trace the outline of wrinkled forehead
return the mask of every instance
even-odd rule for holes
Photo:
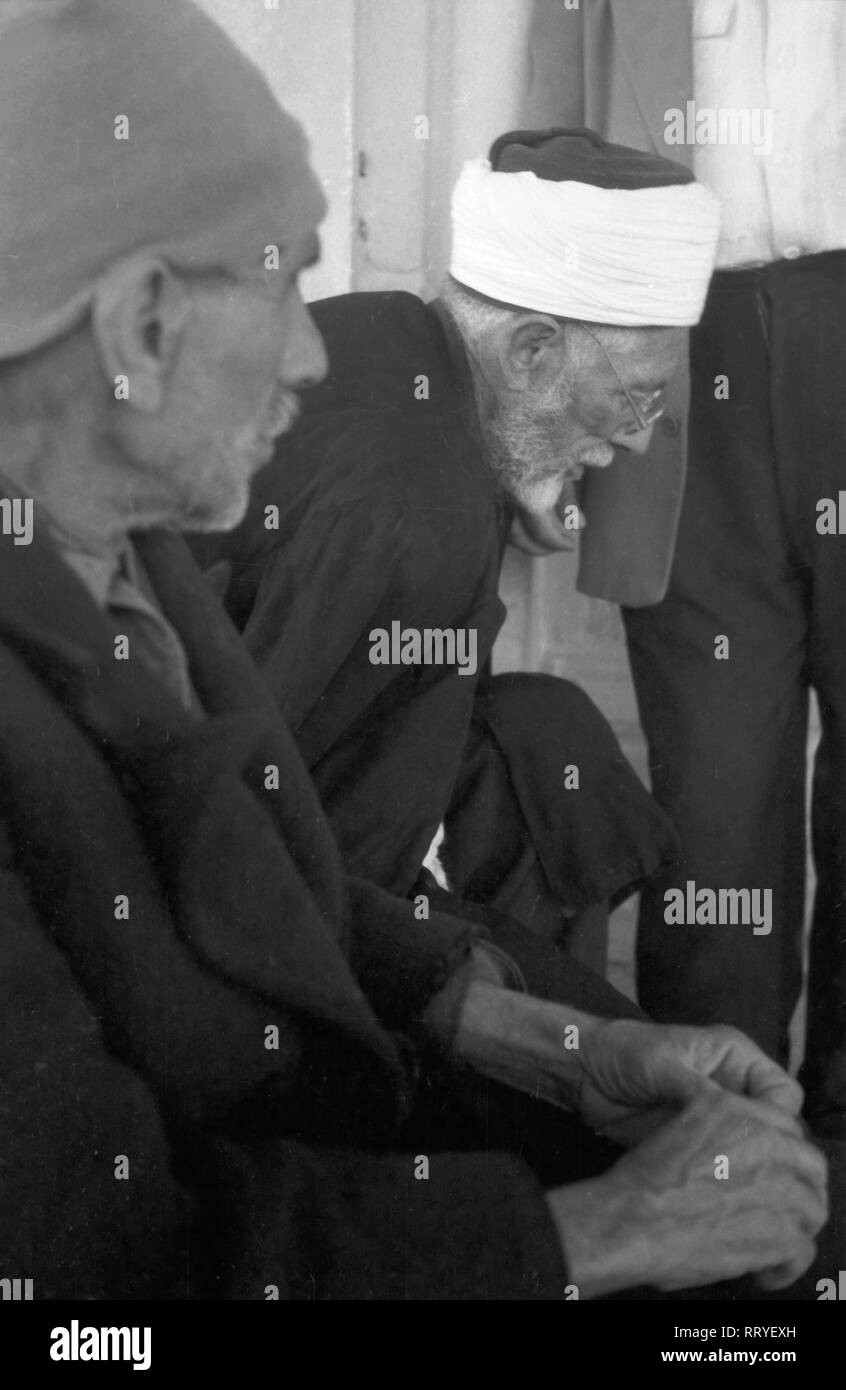
[[[688,329],[680,327],[645,326],[636,328],[619,327],[600,329],[598,335],[605,348],[614,355],[615,360],[628,364],[634,369],[641,369],[646,373],[668,376],[679,363],[687,345]]]

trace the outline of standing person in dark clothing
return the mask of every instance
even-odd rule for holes
[[[733,1023],[786,1063],[790,1024],[803,985],[809,692],[816,690],[823,732],[814,759],[811,840],[816,877],[803,1069],[809,1119],[833,1135],[846,1135],[846,611],[846,548],[842,535],[846,352],[846,136],[846,6],[836,0],[703,0],[590,0],[566,14],[556,0],[536,0],[529,107],[533,120],[591,122],[605,136],[683,160],[720,199],[722,222],[715,272],[702,320],[691,334],[690,373],[680,374],[665,433],[659,430],[634,487],[623,458],[592,484],[581,578],[584,591],[623,603],[637,697],[650,751],[653,791],[679,830],[682,851],[671,871],[652,880],[642,897],[638,947],[638,997],[652,1015],[666,1020]],[[770,930],[755,935],[730,920],[667,922],[667,892],[686,894],[690,883],[696,889],[771,893]],[[607,545],[604,520],[613,510],[632,524]]]

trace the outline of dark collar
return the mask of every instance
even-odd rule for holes
[[[0,536],[0,640],[13,648],[76,717],[105,742],[128,749],[160,729],[163,739],[195,726],[199,716],[189,711],[140,663],[115,660],[117,628],[109,613],[100,611],[83,584],[62,559],[48,534],[46,517],[35,503],[33,541],[28,547],[14,546],[10,537]],[[181,538],[175,533],[153,531],[132,537],[163,613],[178,633],[187,654],[192,682],[205,710],[210,714],[273,708],[270,693]]]
[[[435,299],[426,306],[439,325],[443,336],[444,350],[449,364],[450,374],[460,400],[467,429],[484,453],[483,441],[473,374],[468,353],[458,328],[441,299]]]

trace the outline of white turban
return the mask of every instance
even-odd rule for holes
[[[585,182],[538,177],[534,171],[500,172],[483,156],[466,162],[454,190],[452,204],[453,244],[450,272],[457,281],[495,300],[564,317],[622,326],[689,326],[699,321],[714,263],[719,225],[719,202],[702,184],[694,181],[633,188],[604,187]]]

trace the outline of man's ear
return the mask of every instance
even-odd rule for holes
[[[119,262],[101,280],[95,293],[92,314],[93,335],[104,371],[114,386],[116,399],[127,399],[136,410],[152,414],[160,409],[166,393],[167,382],[181,343],[190,305],[188,292],[164,261],[156,257],[138,256]]]
[[[535,313],[522,315],[510,324],[500,346],[500,370],[507,386],[513,390],[523,391],[532,386],[541,385],[558,374],[561,366],[560,355],[564,339],[563,325],[552,316]]]

